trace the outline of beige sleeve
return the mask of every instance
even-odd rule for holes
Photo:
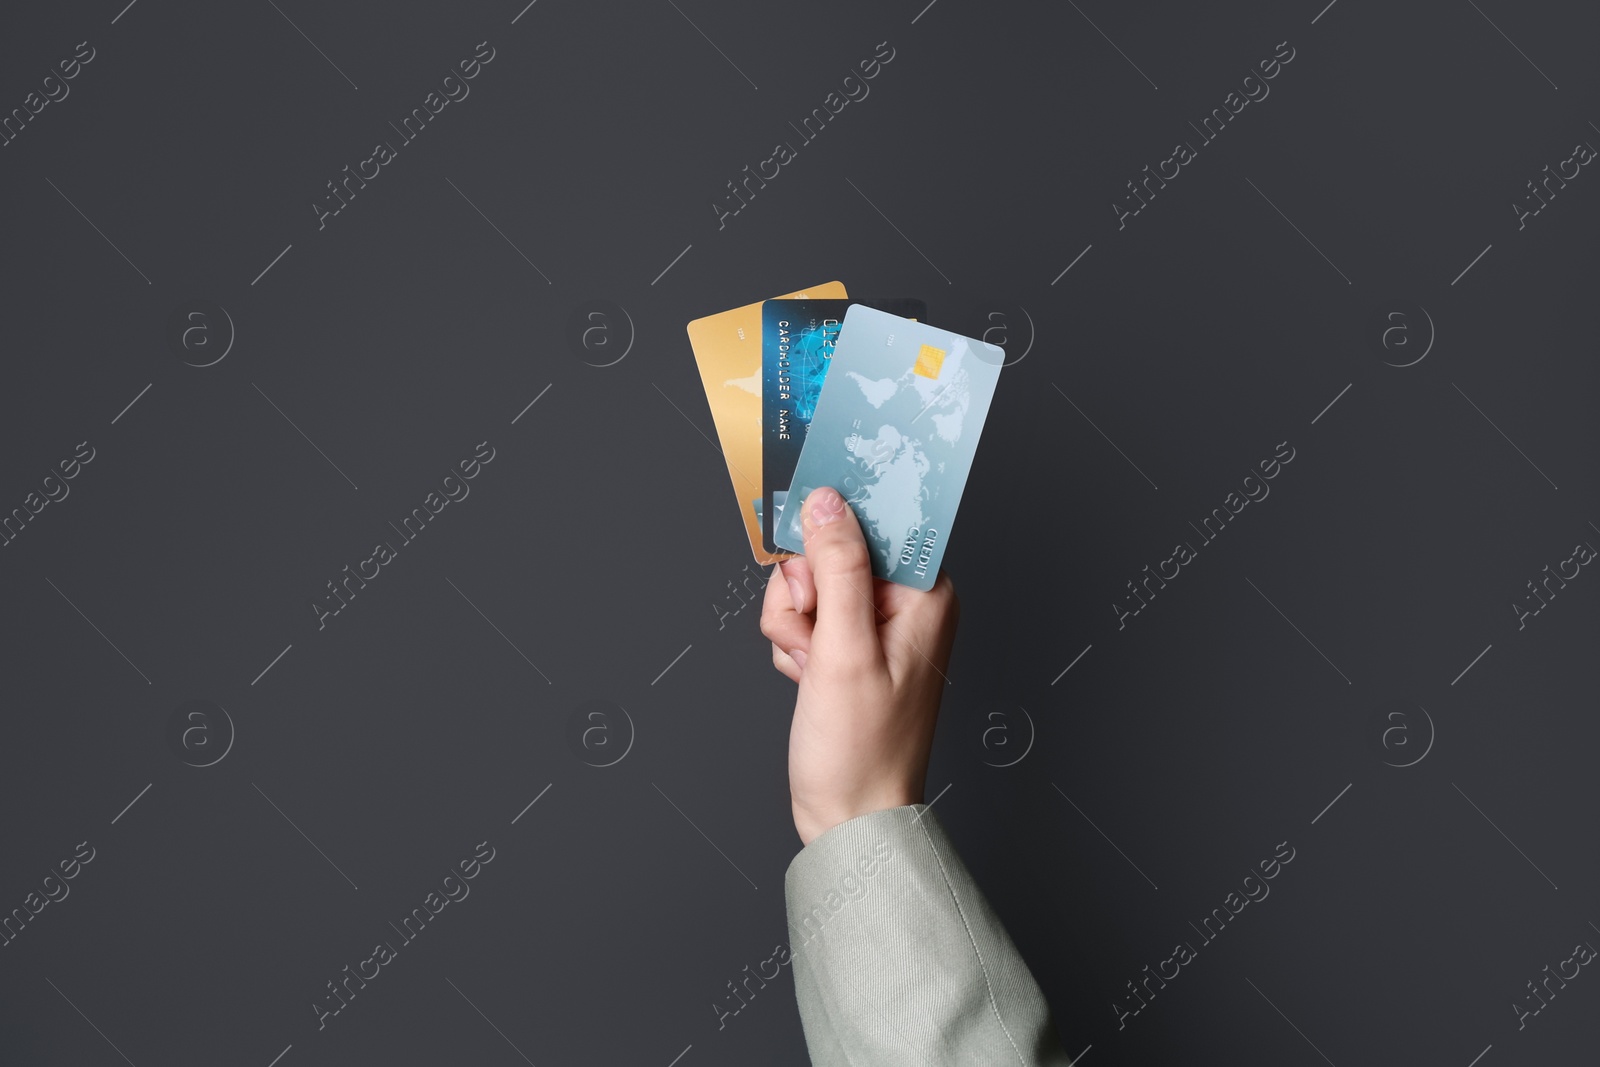
[[[786,871],[785,890],[796,993],[808,1048],[815,1067],[899,1067],[1033,1065],[1063,1067],[1070,1062],[1055,1033],[1044,998],[1025,963],[932,812],[921,803],[867,814],[829,829],[799,853]]]

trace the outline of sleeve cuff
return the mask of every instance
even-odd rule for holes
[[[877,1065],[968,1063],[1063,1066],[1069,1062],[1055,1038],[1044,999],[1029,970],[928,806],[920,803],[865,814],[828,829],[799,852],[785,874],[785,892],[796,994],[813,1063],[821,1067],[867,1062]]]

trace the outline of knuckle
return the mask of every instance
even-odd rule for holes
[[[821,565],[829,571],[854,577],[863,572],[870,572],[870,561],[865,543],[859,540],[831,540],[826,543],[818,546]]]
[[[953,629],[959,622],[960,614],[960,601],[953,584],[946,576],[942,575],[928,591],[917,614],[923,625],[930,627],[930,632],[947,628]]]

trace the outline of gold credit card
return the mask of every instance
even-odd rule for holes
[[[766,551],[762,536],[762,401],[763,395],[762,300],[687,323],[687,330],[751,548],[757,563],[767,565],[790,557],[794,553]],[[848,296],[843,283],[834,281],[771,299],[844,298]]]

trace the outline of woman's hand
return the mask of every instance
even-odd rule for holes
[[[806,554],[777,564],[766,588],[760,629],[772,641],[774,667],[799,685],[790,738],[789,768],[793,817],[803,845],[838,823],[869,812],[921,802],[938,710],[960,609],[950,578],[942,572],[931,590],[924,592],[872,577],[867,545],[854,512],[834,489],[826,487],[813,491],[802,504]]]

